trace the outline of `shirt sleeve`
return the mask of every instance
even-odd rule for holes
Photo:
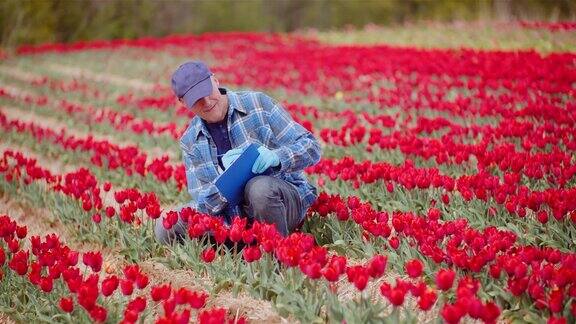
[[[184,148],[182,151],[184,159],[187,181],[188,191],[192,199],[191,204],[197,211],[214,215],[219,214],[223,208],[227,206],[227,200],[220,192],[214,183],[214,180],[208,182],[200,180],[203,171],[201,166],[196,165],[192,160],[192,156]]]
[[[321,147],[314,135],[301,125],[294,121],[282,105],[268,95],[261,93],[261,101],[267,117],[270,126],[280,146],[278,149],[272,150],[279,156],[280,164],[280,171],[285,172],[293,172],[300,171],[315,164],[320,160],[321,154]]]

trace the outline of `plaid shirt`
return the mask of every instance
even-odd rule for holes
[[[294,185],[299,192],[303,205],[306,209],[313,203],[317,196],[316,188],[308,182],[303,172],[304,168],[315,164],[320,160],[321,150],[319,143],[312,134],[299,124],[294,121],[282,106],[275,100],[261,92],[246,91],[236,92],[221,88],[221,92],[226,93],[229,100],[229,104],[227,116],[228,133],[233,148],[246,148],[251,142],[263,145],[277,154],[281,165],[271,169],[267,175],[282,179]],[[186,171],[188,191],[193,198],[187,205],[201,212],[224,216],[226,222],[230,222],[232,217],[241,214],[239,206],[227,206],[227,201],[220,193],[214,182],[220,171],[218,167],[217,154],[217,148],[202,120],[197,115],[192,120],[180,140]]]

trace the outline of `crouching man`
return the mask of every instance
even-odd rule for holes
[[[180,140],[186,171],[188,190],[193,199],[181,208],[188,206],[198,211],[220,217],[229,225],[234,217],[246,217],[250,220],[274,224],[282,235],[286,236],[303,224],[307,210],[317,197],[316,188],[307,181],[303,171],[306,167],[314,165],[320,160],[321,152],[319,143],[311,133],[294,121],[282,106],[274,99],[261,92],[247,91],[235,92],[222,87],[204,62],[190,61],[179,66],[172,76],[172,88],[179,101],[192,111],[195,115]],[[244,189],[243,200],[238,205],[230,206],[215,184],[215,179],[252,143],[259,144],[259,154],[252,167],[252,172],[258,175],[249,180]],[[155,223],[155,234],[158,241],[166,245],[186,235],[188,224],[181,220],[169,230],[165,230],[160,217]]]

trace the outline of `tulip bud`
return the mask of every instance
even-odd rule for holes
[[[136,283],[138,288],[140,289],[144,289],[148,284],[149,280],[148,276],[142,274],[137,278]]]
[[[117,277],[113,275],[103,280],[101,286],[102,294],[107,297],[111,295],[117,288],[119,284],[119,281]]]
[[[94,223],[98,224],[100,223],[102,219],[100,213],[96,213],[92,215],[92,219]]]
[[[105,213],[106,211],[106,216],[109,218],[113,217],[115,213],[115,209],[113,207],[109,206],[107,208],[106,206]]]
[[[445,291],[451,288],[452,287],[455,276],[455,274],[453,270],[449,269],[442,269],[438,271],[436,278],[436,282],[438,289]]]
[[[395,250],[398,249],[400,243],[398,237],[391,237],[388,241],[389,245]]]
[[[60,300],[59,305],[62,310],[67,313],[71,313],[72,312],[74,307],[72,298],[66,298],[62,297]]]
[[[201,257],[203,261],[207,263],[211,263],[215,258],[215,250],[212,248],[207,248],[201,253]]]
[[[27,227],[25,226],[17,226],[16,230],[17,236],[20,239],[22,239],[26,237],[27,233]]]
[[[124,279],[120,281],[121,292],[122,290],[123,295],[128,296],[132,294],[133,290],[133,285],[132,281]]]
[[[405,266],[406,272],[411,278],[415,278],[419,277],[422,273],[423,269],[423,265],[421,261],[417,259],[413,259],[409,261],[408,261]]]

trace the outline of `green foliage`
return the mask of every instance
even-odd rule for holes
[[[359,27],[371,23],[383,25],[423,20],[468,20],[496,18],[501,19],[533,19],[546,20],[573,19],[576,14],[576,4],[568,0],[511,0],[507,1],[485,0],[440,1],[420,0],[371,0],[361,1],[339,0],[247,0],[243,1],[225,0],[156,1],[152,0],[85,0],[81,1],[61,0],[2,0],[0,4],[0,46],[5,47],[14,47],[20,44],[35,44],[47,42],[70,42],[79,40],[129,38],[145,36],[161,36],[178,33],[198,33],[218,31],[264,31],[287,32],[309,27],[324,30],[351,25]]]
[[[11,46],[23,43],[38,43],[56,40],[54,30],[56,22],[56,18],[53,14],[52,5],[50,1],[36,1],[4,0],[0,2],[0,32],[1,42],[3,46]]]

